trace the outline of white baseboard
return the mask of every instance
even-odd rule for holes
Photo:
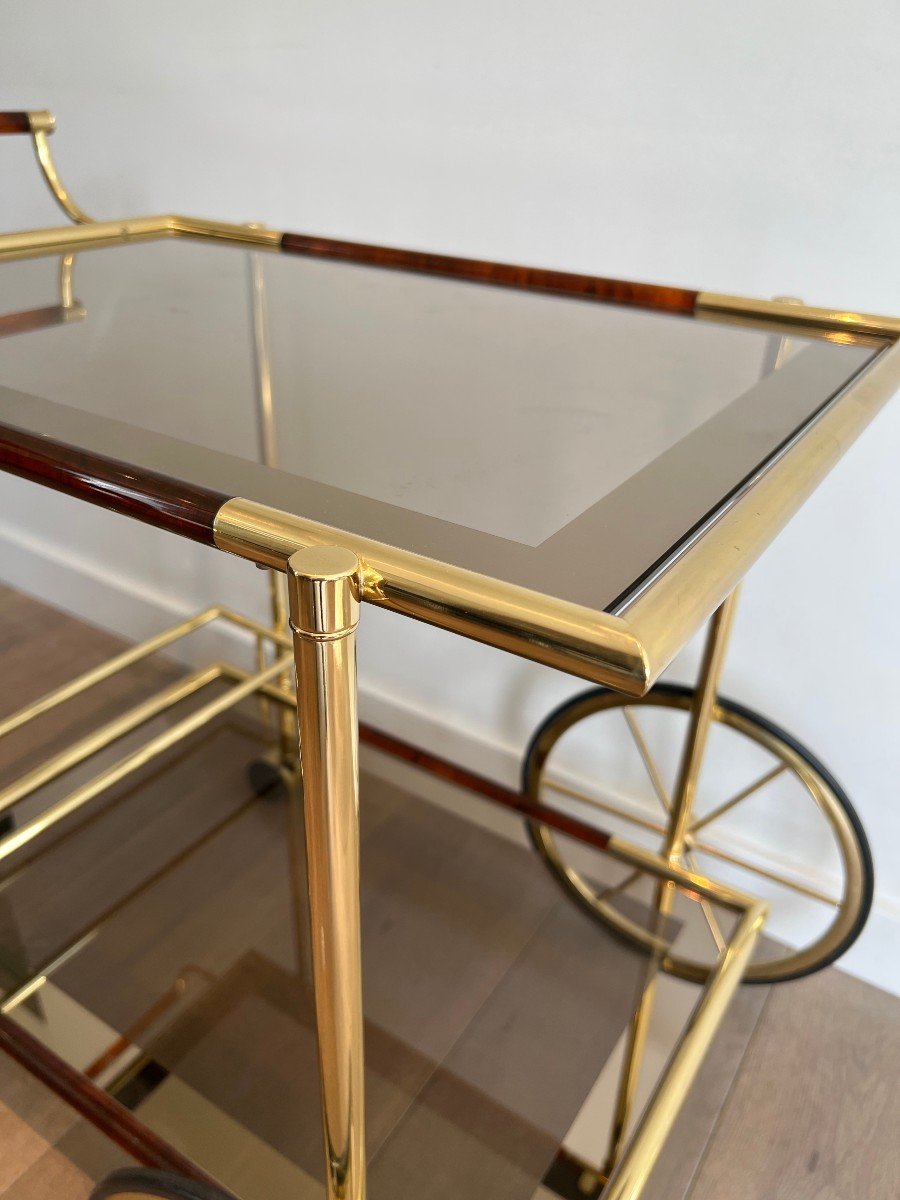
[[[32,595],[49,604],[62,609],[94,625],[133,640],[145,637],[190,615],[189,608],[172,595],[140,585],[128,578],[103,571],[65,547],[50,543],[19,530],[0,526],[0,582]]]
[[[129,579],[106,574],[63,548],[0,527],[0,560],[2,564],[2,582],[61,608],[86,621],[133,641],[144,638],[190,615],[193,609],[180,598]],[[374,680],[360,679],[360,712],[363,720],[445,758],[465,764],[470,769],[514,787],[518,780],[523,748],[503,743],[488,731],[468,728],[456,712],[425,713],[403,698],[383,692]],[[872,914],[862,937],[840,962],[843,970],[900,996],[900,900],[877,892]],[[244,662],[248,651],[248,638],[242,631],[220,623],[213,629],[201,631],[172,649],[179,659],[193,666],[220,656]],[[382,764],[382,770],[440,803],[449,803],[446,786],[411,774],[412,768],[395,769]],[[510,824],[492,821],[487,814],[482,818],[477,804],[470,815],[503,833]]]

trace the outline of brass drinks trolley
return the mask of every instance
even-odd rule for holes
[[[41,376],[28,354],[6,358],[0,377],[0,465],[15,474],[246,560],[270,572],[270,625],[217,605],[125,652],[0,722],[0,735],[11,733],[196,629],[221,621],[257,639],[255,671],[217,662],[181,680],[53,757],[0,791],[0,861],[16,870],[38,840],[159,755],[249,697],[259,697],[278,735],[274,756],[255,767],[260,787],[301,776],[327,1195],[360,1200],[366,1193],[359,901],[358,738],[521,814],[541,858],[570,898],[593,918],[646,953],[648,977],[661,970],[703,985],[696,1006],[651,1100],[631,1130],[635,1082],[653,991],[633,1015],[610,1150],[595,1174],[612,1200],[639,1196],[738,983],[788,980],[832,962],[860,934],[872,900],[872,861],[861,826],[840,786],[816,759],[770,722],[717,693],[739,582],[760,554],[900,384],[900,321],[872,316],[377,247],[177,216],[94,221],[65,192],[49,154],[50,114],[0,113],[0,133],[30,135],[49,190],[75,226],[0,235],[0,287],[7,335],[90,321],[92,302],[76,298],[82,267],[124,305],[138,250],[149,256],[175,241],[224,263],[228,245],[249,251],[260,463],[249,461],[229,420],[214,412],[196,421],[180,397],[168,413],[103,395],[58,404],[32,395],[16,380]],[[366,603],[589,680],[594,686],[553,713],[530,743],[520,789],[507,788],[358,722],[354,638]],[[789,785],[811,802],[841,870],[839,891],[821,889],[760,854],[743,857],[715,839],[716,825],[771,790]],[[39,788],[216,680],[226,690],[50,806],[19,821],[14,813]],[[694,800],[711,730],[750,748],[760,767],[749,784],[698,812]],[[274,415],[273,376],[305,366],[315,345],[337,365],[324,382],[312,369],[303,391],[324,390],[325,408],[304,407],[305,440]],[[758,937],[768,910],[782,893],[816,905],[822,916],[792,945]],[[635,808],[604,776],[626,737],[660,805],[655,816]],[[691,688],[656,683],[673,658],[708,620],[699,682]],[[676,950],[669,922],[678,896],[703,915],[707,951]],[[581,842],[623,867],[618,880],[600,883],[569,854]],[[670,785],[646,729],[667,723],[677,767]],[[4,998],[3,1013],[10,1014],[54,968],[57,957]],[[55,263],[57,300],[39,308],[6,302],[50,282]],[[362,362],[365,389],[345,388],[354,406],[342,411],[340,385],[354,353]],[[272,326],[282,319],[309,339],[298,350],[282,340],[273,364]],[[25,1060],[21,1037],[4,1015],[2,1046]],[[586,752],[601,774],[585,782],[577,764]],[[615,832],[625,824],[656,843],[638,844]],[[109,353],[102,340],[88,348],[95,364]],[[635,917],[634,896],[644,887],[645,917]],[[361,395],[370,406],[354,435]]]

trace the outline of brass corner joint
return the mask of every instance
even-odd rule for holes
[[[314,616],[321,616],[328,633],[319,636],[335,637],[355,621],[356,606],[363,601],[632,694],[642,694],[650,685],[647,657],[623,620],[464,569],[238,497],[223,504],[215,519],[215,543],[221,549],[288,574],[293,629],[306,635]],[[329,557],[314,569],[322,576],[313,585],[307,577],[307,552],[320,554],[327,550]],[[339,588],[337,574],[346,578]]]

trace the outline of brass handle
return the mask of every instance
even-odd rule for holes
[[[56,123],[53,114],[47,110],[30,110],[28,111],[14,111],[0,112],[0,134],[49,134],[55,130]]]
[[[47,139],[55,131],[56,123],[53,114],[47,110],[0,111],[0,134],[27,134],[31,136],[38,163],[47,184],[58,205],[69,218],[77,224],[87,224],[92,220],[72,199],[59,178]]]

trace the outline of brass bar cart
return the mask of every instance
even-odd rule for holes
[[[8,818],[44,785],[215,682],[225,689],[46,808],[7,825],[0,860],[22,872],[52,828],[90,810],[98,796],[251,696],[276,730],[277,751],[257,769],[286,779],[295,807],[293,846],[305,848],[328,1200],[363,1200],[366,1191],[359,897],[358,740],[469,789],[523,817],[541,859],[576,905],[646,954],[650,980],[661,970],[702,985],[697,1004],[641,1120],[633,1122],[634,1085],[653,999],[652,981],[631,1025],[611,1144],[591,1169],[610,1200],[639,1196],[735,990],[742,980],[776,983],[831,963],[859,934],[871,904],[871,857],[857,816],[829,772],[782,730],[718,693],[739,583],[765,548],[900,385],[900,321],[876,316],[351,243],[180,216],[91,220],[61,184],[49,149],[50,113],[0,113],[0,134],[30,135],[45,182],[73,225],[0,235],[0,295],[29,294],[48,260],[56,265],[57,303],[0,316],[0,335],[91,324],[92,300],[76,300],[83,254],[92,279],[130,278],[140,243],[151,257],[174,240],[218,265],[234,246],[248,251],[259,462],[234,451],[226,420],[212,415],[208,437],[178,403],[169,415],[98,398],[53,403],[0,375],[0,466],[14,474],[245,560],[269,572],[270,623],[218,605],[180,622],[0,721],[2,738],[205,625],[224,624],[255,640],[255,670],[213,661],[64,749],[0,791],[0,813]],[[593,688],[562,705],[537,731],[526,754],[521,788],[510,788],[358,722],[354,638],[369,605],[588,680]],[[331,439],[321,461],[295,445],[272,396],[278,364],[271,324],[285,313],[344,354],[360,354],[387,448],[354,437],[336,400],[305,416],[330,423]],[[836,895],[717,841],[710,826],[789,778],[810,796],[840,857],[842,883]],[[608,722],[621,712],[614,738],[630,737],[660,807],[653,817],[577,776],[557,745],[585,721]],[[700,814],[694,804],[710,732],[722,729],[771,759],[752,782]],[[465,437],[449,454],[474,453],[465,436],[490,448],[480,466],[407,487],[391,487],[390,443],[401,463],[431,436],[415,426],[421,405],[440,426],[434,453],[460,428]],[[825,927],[793,947],[759,940],[769,901],[729,882],[735,871],[824,906]],[[624,351],[608,389],[630,386],[634,405],[616,425],[609,406],[572,424],[568,396],[601,395],[608,364],[593,362],[602,337]],[[706,957],[676,951],[667,925],[677,895],[700,911],[709,933]],[[80,943],[83,935],[3,999],[3,1047],[28,1058],[9,1017]],[[680,721],[674,786],[667,785],[646,731],[647,717]],[[709,622],[697,686],[657,682],[674,657]],[[568,846],[589,845],[625,869],[617,882],[600,884],[568,859]],[[521,421],[521,454],[540,454],[558,474],[548,484],[497,441]],[[673,397],[673,353],[705,366],[683,397]],[[640,883],[652,883],[651,922],[635,920],[628,894]],[[385,358],[386,314],[394,312],[402,352]],[[436,355],[431,395],[422,393],[422,362]],[[622,822],[656,841],[655,848],[620,836]],[[15,379],[30,378],[28,356],[12,359]],[[566,368],[549,395],[546,371]],[[547,367],[544,347],[558,345],[561,353]]]

